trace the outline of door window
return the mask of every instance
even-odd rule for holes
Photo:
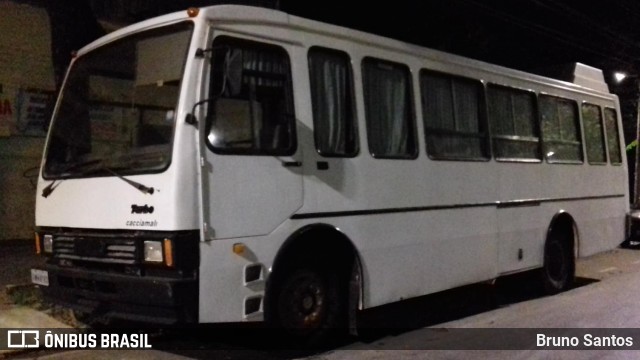
[[[269,155],[292,155],[296,148],[294,111],[293,106],[290,65],[288,55],[282,47],[222,36],[216,39],[213,44],[212,73],[210,95],[211,101],[208,108],[206,133],[207,144],[214,152],[224,154]]]

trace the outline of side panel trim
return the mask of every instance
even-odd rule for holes
[[[294,220],[318,218],[339,217],[358,216],[397,213],[429,211],[481,207],[489,207],[494,206],[500,208],[522,206],[538,206],[543,203],[573,201],[607,199],[624,197],[624,194],[613,194],[609,195],[579,197],[561,198],[522,199],[515,200],[480,203],[441,205],[418,207],[389,208],[332,212],[302,213],[295,214],[290,218]]]

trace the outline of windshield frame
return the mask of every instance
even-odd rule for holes
[[[98,161],[118,171],[121,175],[139,175],[161,173],[167,170],[172,164],[174,145],[178,120],[178,112],[185,85],[188,57],[192,46],[196,25],[192,19],[182,19],[180,20],[144,28],[133,31],[96,46],[89,45],[90,49],[74,58],[67,70],[64,81],[57,98],[55,108],[51,116],[42,162],[41,177],[46,180],[86,178],[113,177],[112,173],[100,171],[75,171],[71,173],[67,170],[75,168],[77,164]],[[56,126],[59,121],[66,121],[59,115],[70,85],[70,79],[78,65],[84,59],[92,55],[126,43],[137,43],[141,40],[159,38],[149,34],[169,35],[178,34],[185,30],[189,35],[185,35],[185,50],[182,59],[176,94],[172,98],[171,113],[172,111],[171,129],[168,142],[157,145],[153,144],[139,147],[133,147],[127,151],[118,152],[111,156],[105,152],[91,153],[85,158],[79,158],[74,161],[68,161],[58,162],[52,166],[51,149],[54,142]],[[164,157],[158,166],[140,165],[121,166],[127,164],[127,160],[135,164],[135,157],[146,157],[160,156]],[[176,30],[172,32],[166,30],[172,28]],[[118,159],[118,164],[110,163]],[[153,151],[140,151],[140,149],[145,149]],[[89,134],[89,141],[94,142]],[[90,125],[93,120],[88,120]]]

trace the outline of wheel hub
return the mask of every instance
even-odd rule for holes
[[[302,301],[302,309],[303,309],[305,313],[310,313],[313,308],[315,304],[315,300],[312,295],[308,295],[304,297]]]
[[[322,314],[324,311],[324,300],[325,292],[322,281],[319,277],[310,274],[306,274],[292,281],[286,290],[284,294],[287,299],[285,303],[289,304],[287,309],[282,309],[288,327],[313,329],[319,326],[322,319]]]

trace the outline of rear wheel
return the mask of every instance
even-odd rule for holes
[[[555,294],[567,290],[571,285],[573,281],[575,270],[572,242],[570,237],[570,233],[564,232],[561,234],[552,234],[545,244],[544,257],[544,263],[542,271],[542,281],[545,291],[549,294]]]

